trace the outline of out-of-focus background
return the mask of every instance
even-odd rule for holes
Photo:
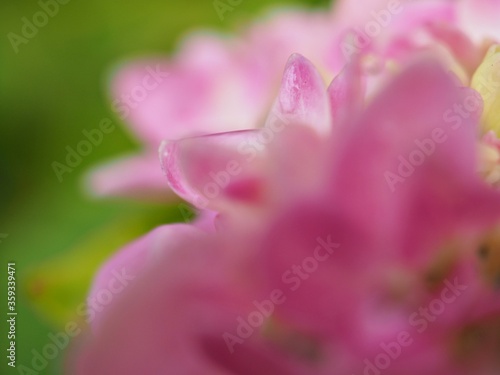
[[[1,39],[0,48],[0,111],[1,121],[0,154],[1,179],[0,188],[0,255],[1,259],[0,280],[1,331],[0,342],[0,373],[59,374],[68,348],[61,348],[53,359],[47,361],[38,356],[51,341],[49,334],[61,332],[67,322],[81,323],[76,312],[83,302],[93,274],[101,262],[121,245],[159,224],[182,219],[175,205],[141,204],[120,200],[94,200],[84,194],[81,182],[83,173],[99,162],[139,148],[110,107],[107,85],[111,68],[121,61],[137,56],[171,53],[182,35],[191,30],[202,27],[228,31],[235,30],[250,19],[263,14],[267,8],[277,5],[327,7],[329,0],[244,0],[221,20],[214,8],[214,0],[160,1],[60,0],[58,12],[33,36],[20,42],[16,53],[7,34],[12,33],[22,36],[23,16],[30,20],[42,9],[38,0],[17,0],[0,2]],[[96,128],[104,117],[110,117],[117,126],[79,165],[60,182],[52,168],[53,161],[64,163],[67,145],[74,148],[83,138],[82,131]],[[16,370],[7,366],[7,262],[15,262],[17,287],[16,346]],[[21,364],[34,371],[23,369]],[[46,4],[52,0],[40,0]]]

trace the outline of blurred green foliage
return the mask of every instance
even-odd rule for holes
[[[75,146],[82,138],[82,130],[96,128],[103,117],[111,117],[118,123],[109,106],[106,85],[110,68],[121,60],[141,55],[170,53],[184,33],[199,27],[233,31],[242,22],[262,13],[265,7],[278,4],[327,6],[328,0],[245,0],[220,22],[211,0],[184,1],[135,0],[124,2],[101,0],[71,0],[26,44],[21,44],[16,55],[7,36],[10,31],[21,35],[22,17],[31,18],[40,8],[38,1],[1,1],[0,8],[2,42],[0,46],[0,114],[1,118],[0,159],[1,180],[0,189],[0,233],[8,233],[8,238],[0,238],[1,280],[0,301],[6,301],[7,261],[15,261],[17,266],[17,364],[30,366],[33,349],[40,351],[49,341],[46,334],[59,331],[60,324],[70,317],[72,308],[83,301],[91,277],[100,262],[119,246],[158,224],[179,220],[180,216],[175,206],[156,206],[120,201],[94,201],[85,196],[81,187],[81,176],[90,166],[138,147],[121,126],[95,148],[72,173],[64,175],[64,180],[59,182],[51,166],[53,161],[64,161],[67,146]],[[39,374],[58,374],[65,355],[60,355]],[[2,318],[0,344],[1,353],[6,353],[6,321]],[[0,373],[19,373],[6,365],[6,357],[2,355]],[[3,317],[7,311],[6,302],[1,303]]]

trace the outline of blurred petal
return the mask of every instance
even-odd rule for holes
[[[287,297],[286,303],[278,307],[277,319],[282,319],[295,326],[319,336],[332,335],[342,342],[354,328],[350,326],[352,312],[363,297],[358,293],[352,293],[367,281],[363,277],[368,277],[369,273],[358,273],[356,269],[371,262],[377,253],[369,250],[376,245],[371,245],[369,236],[360,228],[314,202],[306,201],[297,204],[291,209],[283,213],[270,227],[263,242],[261,253],[265,267],[264,271],[270,285],[281,285],[285,288]],[[357,275],[356,279],[348,276],[353,273]]]
[[[152,153],[144,155],[129,157],[113,161],[98,167],[90,171],[87,178],[90,191],[94,195],[103,197],[114,196],[131,197],[149,200],[164,200],[171,199],[173,195],[168,186],[161,171],[161,166],[156,153]]]
[[[466,32],[477,42],[481,42],[487,39],[500,39],[500,25],[498,21],[498,16],[500,13],[500,1],[496,0],[462,0],[457,3],[461,25]]]
[[[433,189],[441,198],[452,199],[452,191],[462,185],[472,184],[475,179],[475,144],[477,121],[480,111],[480,99],[470,90],[457,88],[446,72],[436,63],[426,59],[414,64],[389,84],[371,104],[362,117],[353,125],[347,142],[338,145],[339,153],[335,158],[335,167],[330,196],[342,197],[340,201],[331,202],[334,206],[343,208],[350,216],[363,220],[366,226],[381,233],[394,232],[396,217],[387,217],[397,207],[403,207],[401,200],[409,190],[418,195],[419,183],[433,181],[435,185],[426,189]],[[473,99],[476,104],[475,111],[462,118],[454,112],[455,105],[463,103],[466,98]],[[370,194],[364,194],[366,186],[370,186]],[[414,165],[407,160],[415,160]]]
[[[222,35],[216,35],[197,33],[186,39],[176,59],[172,61],[153,59],[134,61],[118,71],[113,81],[114,106],[135,133],[152,148],[157,148],[163,139],[177,139],[189,136],[217,132],[255,128],[259,119],[264,113],[268,99],[269,83],[264,80],[255,80],[254,74],[263,75],[253,61]]]
[[[344,68],[333,80],[328,88],[328,94],[330,101],[330,105],[334,130],[351,118],[348,117],[361,112],[364,102],[365,86],[364,77],[360,67],[357,61],[347,64]]]
[[[172,249],[177,248],[179,242],[184,241],[186,237],[194,236],[200,232],[195,227],[188,225],[178,224],[176,225],[167,225],[159,227],[137,240],[128,245],[110,258],[99,271],[94,280],[93,285],[89,294],[87,311],[88,321],[92,326],[93,330],[97,332],[103,328],[102,323],[106,316],[107,312],[120,297],[120,292],[127,288],[129,284],[134,282],[149,265],[153,264]]]

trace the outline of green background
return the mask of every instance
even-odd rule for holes
[[[21,35],[22,17],[31,18],[40,8],[37,1],[8,0],[0,3],[0,109],[1,131],[0,142],[1,198],[0,232],[9,236],[0,240],[0,299],[1,303],[0,374],[19,373],[7,366],[6,301],[7,262],[15,261],[17,270],[17,365],[23,364],[31,368],[32,350],[40,351],[49,341],[47,334],[59,332],[66,322],[74,318],[76,307],[83,302],[92,275],[101,261],[122,244],[159,224],[182,219],[174,205],[134,203],[122,200],[93,200],[84,194],[81,184],[82,174],[91,166],[110,158],[139,148],[110,109],[107,89],[108,73],[115,64],[135,56],[170,53],[184,33],[200,27],[229,31],[237,29],[240,24],[263,13],[267,7],[279,4],[327,7],[327,1],[300,0],[288,1],[245,0],[220,21],[211,0],[195,1],[152,0],[148,1],[72,0],[67,5],[61,5],[58,14],[39,30],[37,35],[15,53],[7,37],[9,31]],[[66,146],[74,147],[83,139],[82,130],[96,128],[103,117],[112,118],[118,129],[105,137],[72,173],[66,174],[60,183],[50,165],[55,161],[65,162]],[[59,374],[68,350],[49,362],[41,374]]]

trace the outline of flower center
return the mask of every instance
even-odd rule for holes
[[[432,292],[442,288],[444,282],[448,277],[453,270],[458,260],[458,254],[457,249],[453,246],[449,246],[444,249],[438,253],[436,257],[425,271],[424,274],[424,283],[427,289]]]
[[[500,370],[500,356],[497,355],[500,353],[500,316],[496,315],[467,325],[459,332],[454,345],[454,353],[459,361],[465,364],[469,364],[478,370],[477,365],[481,369],[490,370],[488,371]]]
[[[500,233],[487,237],[485,241],[480,246],[477,253],[480,260],[480,271],[486,281],[495,287],[500,289]]]
[[[317,362],[322,358],[321,348],[321,344],[312,336],[297,331],[274,319],[270,319],[264,327],[262,334],[271,342],[277,346],[282,350],[298,358],[311,362]]]

